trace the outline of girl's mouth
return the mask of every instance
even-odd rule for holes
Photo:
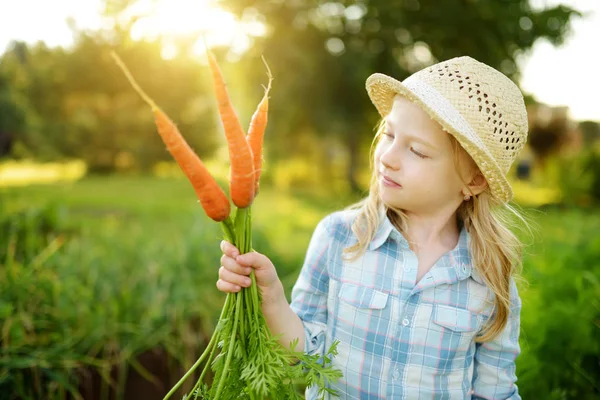
[[[394,181],[385,175],[382,174],[381,177],[381,182],[382,182],[384,186],[391,187],[399,188],[402,187],[400,184]]]

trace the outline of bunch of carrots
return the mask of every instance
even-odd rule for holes
[[[184,381],[193,375],[199,366],[203,368],[193,388],[183,399],[251,399],[301,399],[302,397],[295,388],[295,384],[317,385],[320,395],[337,394],[327,385],[342,376],[341,372],[331,367],[331,359],[337,354],[335,342],[324,356],[306,354],[295,349],[298,344],[296,339],[288,348],[281,346],[269,330],[261,310],[261,296],[252,271],[251,276],[252,284],[238,293],[228,293],[216,328],[203,354],[163,399],[168,399],[180,388]],[[229,149],[230,163],[229,189],[231,200],[236,207],[235,216],[231,216],[231,206],[227,196],[169,118],[139,86],[121,59],[113,52],[113,57],[135,90],[152,109],[158,132],[169,151],[191,183],[206,214],[213,220],[222,224],[225,239],[236,245],[242,254],[252,250],[251,237],[251,206],[258,192],[262,163],[263,138],[267,123],[269,91],[271,87],[272,77],[267,64],[269,82],[264,95],[252,117],[247,136],[240,123],[227,91],[223,76],[213,54],[207,46],[207,55],[219,112]],[[212,382],[208,382],[210,368],[213,373]]]

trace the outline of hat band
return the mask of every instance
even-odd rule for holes
[[[441,94],[434,88],[425,82],[417,78],[414,75],[401,82],[405,86],[425,104],[445,121],[451,125],[469,139],[473,143],[486,152],[487,148],[473,129],[456,108]]]

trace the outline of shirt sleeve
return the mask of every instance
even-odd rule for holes
[[[511,306],[507,324],[501,333],[491,341],[477,344],[474,361],[473,390],[473,399],[506,400],[521,400],[517,387],[515,383],[517,379],[515,361],[520,352],[519,340],[521,303],[515,283],[511,279]]]
[[[327,228],[330,217],[326,217],[317,226],[312,236],[299,277],[292,290],[292,297],[291,308],[299,317],[304,325],[305,337],[304,351],[310,355],[317,354],[324,355],[327,323],[327,304],[329,281],[327,265],[329,252],[333,238]]]

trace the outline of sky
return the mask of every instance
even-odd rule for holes
[[[600,76],[598,63],[600,52],[600,0],[532,0],[533,6],[542,8],[559,3],[568,5],[578,10],[589,14],[586,18],[573,20],[573,31],[564,44],[558,48],[543,40],[538,40],[530,52],[518,60],[522,73],[521,86],[525,92],[533,94],[537,100],[552,106],[567,106],[574,120],[591,120],[600,121]],[[32,43],[42,40],[50,46],[69,46],[72,42],[72,34],[66,21],[70,16],[78,28],[91,29],[101,28],[102,22],[99,16],[101,0],[0,0],[0,53],[4,50],[10,41],[16,39]],[[228,14],[207,5],[211,0],[166,0],[157,2],[165,7],[159,14],[166,17],[156,20],[148,20],[145,27],[159,26],[175,37],[197,28],[198,24],[211,25],[217,30],[223,27],[223,33],[217,33],[215,41],[238,43],[241,52],[248,43],[245,33],[239,32],[236,37],[224,37],[235,31],[231,26],[231,19]],[[248,26],[243,31],[260,34],[260,26]],[[180,12],[194,3],[195,12]],[[207,16],[202,23],[199,19],[203,15]],[[141,32],[140,35],[153,34],[150,32]],[[169,56],[169,49],[166,50],[165,56]],[[143,0],[142,4],[152,2]]]
[[[565,105],[569,107],[571,116],[578,121],[586,119],[600,121],[600,68],[598,64],[600,60],[600,0],[574,0],[568,1],[532,1],[537,5],[543,5],[566,4],[580,11],[590,13],[583,19],[574,19],[573,24],[573,31],[564,44],[558,48],[543,40],[538,40],[529,55],[519,63],[522,71],[521,86],[523,90],[533,94],[537,100],[553,106]]]

